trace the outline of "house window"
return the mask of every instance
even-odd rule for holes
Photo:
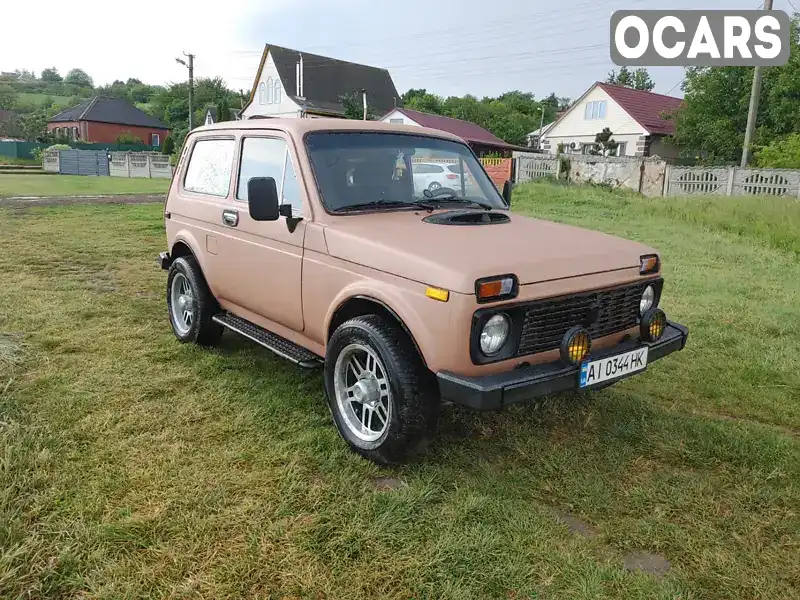
[[[200,139],[193,146],[184,181],[184,189],[188,191],[215,196],[226,197],[229,190],[232,172],[234,151],[236,143],[234,139]]]
[[[258,102],[262,105],[266,103],[266,86],[264,82],[262,82],[259,86],[258,98]]]
[[[151,146],[156,147],[160,147],[160,135],[156,133],[152,133],[154,134],[151,134]]]
[[[626,154],[626,142],[621,142],[623,143],[619,143],[616,149],[615,154],[617,156],[625,156]]]
[[[389,120],[389,122],[392,124],[403,124],[404,122],[402,118],[394,118]]]
[[[582,144],[581,150],[581,154],[585,155],[589,155],[593,153],[593,151],[597,146],[597,144],[591,143],[584,143],[586,144]]]
[[[607,100],[603,100],[601,101],[592,101],[587,103],[585,107],[585,114],[584,116],[585,120],[601,120],[605,118],[606,114]]]
[[[274,101],[274,94],[273,81],[272,77],[268,77],[266,81],[266,104],[272,104]]]
[[[280,79],[276,78],[273,85],[274,93],[273,102],[277,104],[281,102],[281,84]]]

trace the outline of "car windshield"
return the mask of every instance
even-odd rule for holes
[[[306,144],[324,205],[331,211],[366,210],[379,210],[436,206],[453,203],[476,208],[506,208],[504,201],[470,149],[464,144],[439,138],[404,134],[368,132],[315,132],[307,135]]]

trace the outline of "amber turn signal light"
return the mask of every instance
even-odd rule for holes
[[[587,330],[578,326],[570,329],[564,336],[560,349],[561,357],[563,361],[573,364],[578,364],[589,355],[591,347],[591,341],[590,336]]]
[[[431,287],[427,287],[426,292],[426,297],[443,302],[447,302],[449,299],[449,291],[443,289]]]
[[[516,276],[511,275],[481,279],[477,281],[475,286],[476,292],[476,296],[479,302],[486,302],[512,298],[517,295],[518,287]]]
[[[658,272],[660,267],[660,263],[658,255],[645,255],[640,257],[640,274],[644,275]]]

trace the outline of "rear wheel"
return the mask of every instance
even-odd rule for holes
[[[432,378],[407,335],[400,327],[376,315],[368,315],[348,320],[334,332],[329,343],[325,364],[325,384],[329,405],[335,422],[340,433],[354,451],[379,464],[398,464],[421,452],[435,435],[439,416],[439,397]]]
[[[176,258],[170,267],[167,286],[167,302],[170,321],[175,336],[182,342],[187,343],[191,342],[203,345],[214,345],[222,336],[222,326],[211,320],[219,310],[217,303],[210,291],[194,256]]]
[[[437,191],[437,190],[441,189],[442,185],[438,182],[434,181],[429,184],[428,189],[433,192]]]

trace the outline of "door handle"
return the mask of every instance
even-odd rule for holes
[[[232,227],[236,227],[238,224],[238,211],[234,210],[224,210],[222,214],[222,221],[224,225]]]

